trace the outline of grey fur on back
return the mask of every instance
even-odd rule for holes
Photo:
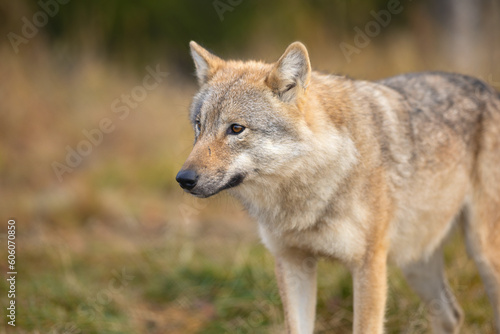
[[[437,138],[441,134],[460,138],[471,154],[479,149],[480,142],[479,138],[483,122],[492,118],[492,112],[496,112],[497,108],[491,108],[492,104],[500,105],[500,94],[481,80],[465,75],[441,72],[423,72],[400,75],[384,79],[377,82],[391,88],[400,93],[408,107],[410,133],[416,138],[418,148],[418,142],[423,141],[428,142],[423,148],[437,145],[425,139]]]

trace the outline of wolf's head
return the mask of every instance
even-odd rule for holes
[[[226,189],[263,180],[281,176],[296,157],[302,155],[307,148],[303,143],[308,120],[302,109],[311,77],[311,67],[307,51],[304,45],[298,42],[291,44],[276,63],[270,64],[259,62],[226,61],[212,54],[193,41],[190,45],[192,57],[194,61],[200,89],[194,98],[190,110],[190,118],[195,134],[195,141],[193,149],[176,178],[182,188],[198,197],[208,197]]]

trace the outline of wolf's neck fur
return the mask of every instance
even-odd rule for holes
[[[358,162],[359,154],[354,142],[350,137],[348,130],[332,122],[332,111],[322,103],[320,96],[308,94],[306,103],[300,107],[305,111],[315,109],[314,112],[307,113],[301,132],[303,136],[298,144],[296,149],[301,152],[300,156],[287,163],[278,174],[259,176],[258,179],[249,181],[230,191],[260,223],[272,225],[283,231],[304,230],[312,227],[326,215],[331,213],[331,206],[339,192],[346,191],[341,187]],[[346,89],[346,87],[330,86],[330,89]],[[325,87],[320,87],[327,94],[333,94]],[[339,117],[335,116],[339,123],[343,123]],[[344,105],[344,110],[350,106]],[[314,79],[311,84],[316,84]]]

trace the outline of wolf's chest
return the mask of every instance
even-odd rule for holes
[[[321,222],[312,228],[301,230],[284,230],[273,226],[267,223],[259,223],[259,231],[263,242],[271,252],[276,253],[288,248],[296,248],[301,249],[316,255],[336,258],[346,262],[350,262],[361,257],[366,246],[366,240],[365,236],[366,230],[363,221],[355,218],[346,216],[341,219],[331,218]]]

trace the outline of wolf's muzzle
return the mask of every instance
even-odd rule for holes
[[[176,180],[183,189],[189,190],[193,189],[196,185],[198,180],[198,176],[196,172],[192,170],[183,170],[179,171],[176,177]]]

